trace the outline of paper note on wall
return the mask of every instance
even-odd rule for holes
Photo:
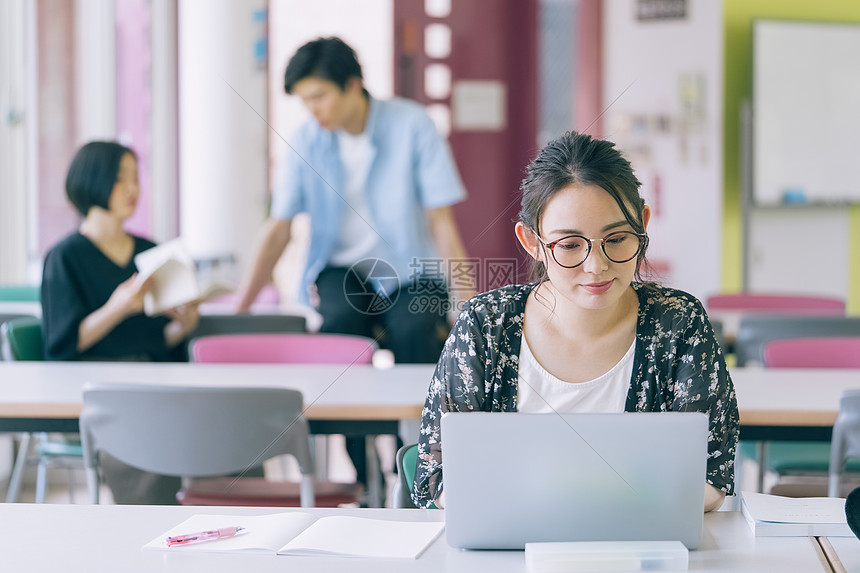
[[[507,96],[505,83],[499,81],[458,81],[454,84],[452,92],[452,109],[453,113],[452,126],[455,131],[504,131],[507,127],[507,107],[506,102]]]

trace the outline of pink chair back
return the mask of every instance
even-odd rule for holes
[[[860,368],[860,337],[822,337],[818,338],[798,338],[774,340],[766,343],[763,350],[764,362],[765,367],[780,368]]]
[[[707,310],[769,312],[775,312],[789,314],[845,315],[845,301],[840,299],[831,297],[753,293],[738,293],[736,294],[721,294],[709,296],[706,301]]]
[[[237,334],[204,336],[191,341],[190,352],[192,361],[202,363],[325,364],[371,364],[374,351],[379,347],[373,339],[360,336],[329,334],[296,334]]]

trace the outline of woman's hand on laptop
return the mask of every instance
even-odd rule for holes
[[[704,511],[709,512],[720,508],[725,498],[726,493],[710,484],[706,483],[705,486]]]

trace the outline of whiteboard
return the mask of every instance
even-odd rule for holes
[[[753,45],[753,199],[756,205],[792,204],[842,204],[860,202],[860,25],[762,20],[754,22]]]

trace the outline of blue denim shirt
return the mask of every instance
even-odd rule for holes
[[[416,259],[431,259],[439,256],[430,235],[425,210],[448,206],[463,200],[466,194],[448,146],[438,133],[433,122],[419,104],[404,99],[378,100],[371,98],[365,131],[370,137],[372,156],[365,187],[372,219],[368,222],[379,236],[380,256],[396,269],[402,285],[416,272],[410,265]],[[341,197],[344,177],[336,133],[321,128],[312,118],[293,134],[273,196],[271,217],[288,220],[305,211],[311,218],[310,246],[299,293],[300,300],[307,303],[309,287],[330,259],[345,210],[351,209]]]

